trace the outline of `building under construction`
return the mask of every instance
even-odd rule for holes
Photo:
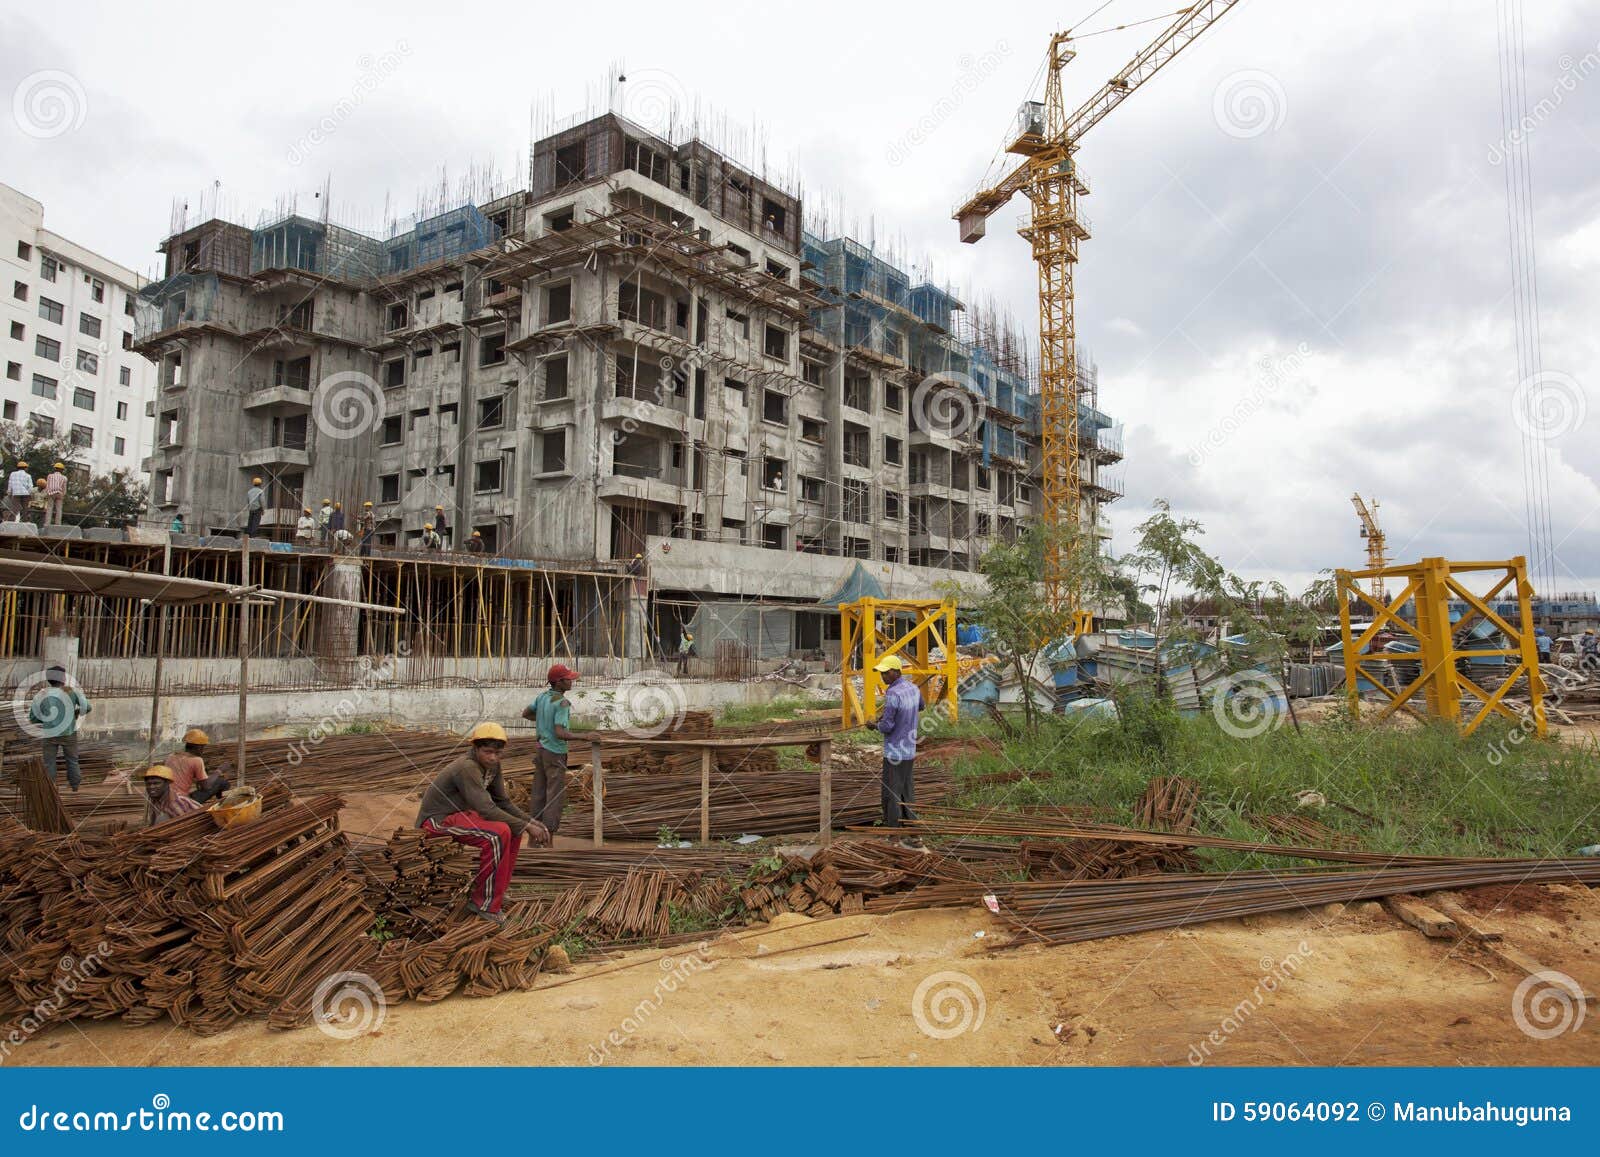
[[[155,307],[136,344],[160,369],[151,501],[162,525],[181,512],[193,534],[236,535],[251,477],[262,476],[268,497],[261,533],[286,540],[302,510],[334,499],[350,515],[374,503],[377,556],[413,552],[441,506],[454,547],[476,533],[492,556],[541,559],[579,571],[632,569],[659,598],[650,633],[667,647],[708,602],[723,607],[717,630],[746,639],[762,659],[819,649],[838,626],[816,606],[862,567],[895,597],[926,597],[1037,513],[1038,407],[1025,342],[993,317],[851,239],[806,233],[801,199],[692,137],[671,141],[608,113],[535,142],[526,190],[457,206],[379,238],[292,213],[253,229],[215,218],[177,231],[163,243],[167,275],[145,293]],[[1120,441],[1089,390],[1080,414],[1087,524],[1099,533],[1099,505],[1115,499]],[[779,610],[741,624],[746,607]],[[636,631],[628,653],[651,644]]]

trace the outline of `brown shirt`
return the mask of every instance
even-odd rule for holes
[[[514,836],[520,836],[531,818],[509,801],[500,769],[487,770],[468,752],[440,771],[424,793],[415,826],[419,827],[428,820],[440,820],[457,812],[472,812],[487,820],[507,823]]]

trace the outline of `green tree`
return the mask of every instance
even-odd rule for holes
[[[147,488],[143,481],[130,471],[120,469],[107,474],[91,476],[87,487],[70,487],[64,509],[67,518],[81,525],[104,525],[114,527],[123,527],[136,524],[148,508]]]
[[[1137,527],[1136,548],[1119,561],[1133,577],[1139,594],[1148,596],[1152,611],[1153,658],[1156,694],[1166,694],[1165,652],[1174,642],[1195,641],[1179,620],[1175,623],[1172,604],[1176,595],[1183,589],[1220,602],[1225,600],[1227,575],[1220,563],[1199,546],[1198,537],[1205,532],[1197,520],[1174,518],[1169,502],[1157,498],[1152,515]]]
[[[51,473],[55,462],[63,462],[70,480],[62,516],[66,521],[79,525],[127,526],[137,522],[147,508],[148,496],[144,482],[132,471],[118,470],[106,475],[92,475],[68,436],[51,435],[41,436],[32,428],[16,422],[0,421],[0,455],[3,459],[3,472],[8,474],[18,461],[27,461],[29,473],[37,480]]]
[[[970,610],[970,614],[987,632],[988,645],[1009,664],[1023,691],[1025,727],[1036,729],[1038,712],[1032,700],[1030,680],[1040,658],[1050,647],[1071,640],[1074,607],[1050,607],[1043,586],[1046,553],[1052,543],[1057,545],[1066,588],[1075,592],[1081,606],[1096,609],[1120,594],[1115,588],[1113,572],[1104,557],[1098,553],[1094,539],[1076,529],[1034,524],[1014,543],[998,543],[985,552],[979,563],[979,572],[987,582],[982,590],[969,590],[952,583],[948,592]]]
[[[0,453],[4,460],[4,469],[9,473],[18,461],[27,461],[29,472],[37,479],[50,473],[54,462],[61,461],[67,465],[69,473],[75,470],[87,474],[87,468],[74,458],[75,450],[68,437],[57,435],[39,436],[32,427],[10,421],[0,421]]]

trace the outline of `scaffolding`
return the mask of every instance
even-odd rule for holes
[[[1381,721],[1401,709],[1416,715],[1415,702],[1420,698],[1428,716],[1457,722],[1470,736],[1492,712],[1521,723],[1524,719],[1504,702],[1507,693],[1519,680],[1526,679],[1530,721],[1537,736],[1545,736],[1547,726],[1533,620],[1532,593],[1523,556],[1504,561],[1453,562],[1436,556],[1413,564],[1335,571],[1347,696],[1351,717],[1360,718],[1362,686],[1372,686],[1388,700],[1375,718]],[[1378,598],[1359,587],[1362,580],[1391,580],[1402,589],[1392,600]],[[1362,604],[1371,610],[1374,620],[1357,636],[1352,625],[1352,607]],[[1489,575],[1494,582],[1487,594],[1477,596],[1462,581],[1466,575]],[[1507,590],[1515,598],[1516,615],[1504,616],[1491,604]],[[1380,633],[1394,631],[1400,640],[1379,653],[1368,650]],[[1453,598],[1465,603],[1467,611],[1452,623],[1449,604]],[[1487,675],[1495,688],[1490,691],[1478,681]],[[1478,705],[1468,718],[1471,700]],[[1385,666],[1398,674],[1387,678]]]
[[[250,236],[250,272],[254,274],[269,269],[294,269],[339,281],[348,281],[363,284],[373,281],[383,270],[383,247],[381,243],[354,230],[293,215],[256,230]]]
[[[477,681],[520,680],[539,663],[511,667],[509,659],[605,659],[618,670],[630,652],[628,605],[634,579],[621,574],[504,560],[476,561],[435,556],[357,558],[311,551],[251,550],[246,574],[241,549],[74,542],[56,544],[49,559],[102,565],[298,595],[356,597],[357,602],[398,609],[399,615],[336,611],[323,604],[287,600],[269,606],[216,603],[169,607],[163,652],[169,660],[222,660],[234,657],[243,625],[255,660],[313,660],[294,678],[320,684],[316,663],[404,656],[407,678],[423,682],[469,668]],[[13,589],[0,591],[0,660],[32,658],[44,654],[44,636],[69,630],[78,640],[78,657],[105,667],[103,691],[133,691],[148,675],[134,662],[156,653],[160,621],[149,605],[136,599],[54,595]],[[339,573],[358,569],[359,578],[348,583]]]

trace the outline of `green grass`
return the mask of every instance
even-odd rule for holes
[[[840,709],[840,701],[818,700],[796,696],[784,696],[765,703],[730,705],[723,708],[716,719],[719,724],[733,726],[757,724],[774,719],[799,717],[800,713],[826,709],[836,711]]]
[[[1509,744],[1507,728],[1487,726],[1470,739],[1444,724],[1415,728],[1359,726],[1340,720],[1304,725],[1298,734],[1290,723],[1257,738],[1228,736],[1209,715],[1184,719],[1168,709],[1133,703],[1121,722],[1092,729],[1052,716],[1038,733],[1006,742],[1003,754],[964,759],[955,770],[959,779],[1022,768],[1031,774],[1022,784],[958,786],[953,802],[960,806],[1093,805],[1110,809],[1119,822],[1132,822],[1132,805],[1154,775],[1186,775],[1200,784],[1199,831],[1258,842],[1272,838],[1247,820],[1251,814],[1297,812],[1294,795],[1306,789],[1321,792],[1330,806],[1298,812],[1351,835],[1371,850],[1473,856],[1564,855],[1600,839],[1600,758],[1593,742],[1526,741]],[[1216,868],[1284,865],[1283,859],[1212,852],[1206,860]],[[1342,804],[1374,818],[1369,820],[1336,806]]]

